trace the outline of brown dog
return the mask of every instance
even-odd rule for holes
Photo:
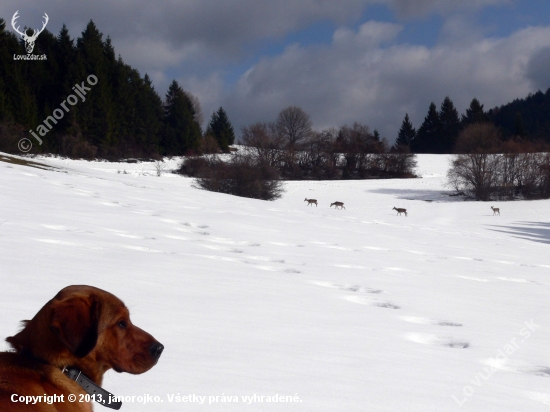
[[[15,351],[0,353],[0,411],[19,412],[92,412],[91,399],[96,400],[111,396],[100,387],[104,373],[110,369],[139,375],[156,365],[164,347],[149,334],[131,323],[128,310],[122,301],[110,293],[91,286],[70,286],[63,289],[38,312],[32,320],[24,322],[24,329],[14,336],[6,338]],[[116,409],[121,407],[109,399],[104,399],[104,405]],[[69,395],[74,395],[75,401],[69,401]],[[83,388],[88,386],[88,392]]]

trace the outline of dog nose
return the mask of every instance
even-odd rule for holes
[[[164,347],[161,343],[157,342],[155,342],[149,349],[152,356],[155,360],[158,360],[162,353],[164,349]]]

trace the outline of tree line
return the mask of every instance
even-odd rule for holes
[[[422,123],[418,129],[414,128],[407,113],[399,130],[395,145],[409,148],[414,153],[452,154],[458,150],[456,145],[459,134],[470,125],[477,123],[489,123],[500,129],[499,137],[503,141],[512,141],[535,142],[550,144],[550,88],[544,93],[540,91],[534,94],[530,94],[526,99],[518,99],[509,104],[486,111],[483,104],[475,97],[471,102],[464,115],[460,116],[453,102],[447,95],[439,108],[432,102]]]
[[[255,164],[266,170],[274,170],[277,175],[286,180],[301,180],[314,179],[318,180],[414,177],[414,169],[416,165],[415,155],[402,148],[391,148],[375,129],[372,133],[368,126],[360,123],[317,131],[313,130],[309,114],[299,107],[290,106],[280,111],[276,119],[271,122],[259,122],[243,127],[240,143],[244,146],[239,155],[240,164]],[[211,157],[206,159],[188,159],[183,163],[180,172],[187,175],[197,177],[211,176],[220,161]]]
[[[23,41],[6,29],[6,22],[0,18],[0,151],[18,153],[17,142],[24,137],[34,142],[33,153],[49,153],[72,157],[97,158],[152,157],[182,155],[199,151],[205,146],[213,150],[228,150],[228,146],[234,143],[234,133],[222,107],[212,115],[205,134],[202,130],[203,115],[197,98],[185,90],[174,79],[163,99],[158,95],[147,73],[143,76],[116,55],[110,37],[105,38],[91,20],[79,38],[72,39],[65,24],[57,36],[45,29],[37,38],[33,53],[47,56],[46,60],[35,61],[15,60],[12,56],[26,53]],[[92,74],[98,81],[80,102],[67,108],[66,113],[51,130],[35,129],[57,109]],[[29,131],[35,131],[42,144],[33,139]]]

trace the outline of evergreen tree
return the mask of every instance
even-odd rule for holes
[[[5,121],[12,121],[21,125],[27,128],[35,125],[38,117],[37,112],[36,99],[28,82],[29,78],[32,77],[32,71],[29,75],[29,67],[35,67],[20,61],[16,62],[12,59],[14,54],[26,54],[23,44],[12,32],[5,30],[6,22],[0,18],[0,80],[0,120]]]
[[[111,139],[113,131],[112,122],[114,115],[111,105],[110,93],[108,81],[108,70],[104,53],[104,43],[102,39],[102,33],[100,33],[93,21],[90,21],[83,32],[81,37],[77,39],[77,50],[82,59],[82,63],[83,72],[77,74],[76,83],[84,82],[86,86],[86,80],[89,75],[95,75],[98,79],[98,84],[85,96],[86,100],[78,104],[78,121],[83,133],[91,144],[101,149],[100,153],[105,153],[111,144]]]
[[[198,148],[201,135],[200,126],[194,118],[195,113],[193,108],[193,104],[176,80],[173,80],[168,89],[164,105],[164,110],[163,133],[161,143],[161,147],[164,155],[172,156],[175,155],[183,155]]]
[[[143,150],[148,155],[159,153],[160,135],[162,125],[163,111],[162,100],[156,91],[149,76],[145,74],[144,78],[139,90],[139,96],[137,100],[136,115],[139,128],[143,137]]]
[[[415,137],[411,143],[411,150],[416,153],[437,153],[437,138],[441,130],[441,123],[436,105],[432,102],[429,107],[428,113],[426,116]]]
[[[5,27],[6,25],[4,20],[0,18],[0,121],[7,121],[12,120],[13,116],[12,109],[10,102],[10,97],[6,82],[13,77],[13,65],[9,64],[10,54],[15,45],[17,48],[17,43],[11,34],[11,33],[5,31]]]
[[[416,131],[413,126],[409,118],[408,112],[405,116],[400,129],[395,144],[397,146],[408,146],[410,149],[411,143],[415,138],[416,136]]]
[[[216,139],[221,150],[225,152],[229,152],[229,145],[232,145],[234,143],[235,137],[233,128],[228,118],[226,113],[222,107],[220,107],[217,112],[213,113],[205,134],[212,136]]]
[[[482,105],[477,98],[473,98],[471,102],[469,107],[466,111],[466,115],[462,115],[462,125],[463,127],[470,124],[483,122],[488,121],[488,117],[484,110]]]
[[[373,132],[373,138],[378,142],[380,142],[381,138],[379,131],[376,128]]]
[[[521,112],[517,112],[514,121],[514,132],[515,136],[521,137],[525,137],[526,134],[525,127],[523,119]]]
[[[550,88],[545,92],[539,91],[533,94],[529,94],[525,99],[517,99],[510,103],[490,110],[488,116],[493,123],[502,130],[504,138],[521,135],[534,139],[539,139],[550,144]]]
[[[452,153],[460,128],[460,122],[458,113],[451,99],[447,96],[442,103],[439,115],[441,130],[439,136],[437,137],[435,149],[437,153]]]

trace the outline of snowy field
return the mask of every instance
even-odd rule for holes
[[[107,372],[102,387],[116,395],[136,398],[122,405],[122,411],[309,411],[316,412],[359,411],[448,411],[509,412],[550,410],[550,201],[533,201],[486,203],[450,198],[444,185],[449,156],[420,155],[418,172],[422,179],[285,183],[284,197],[271,203],[203,191],[193,187],[191,179],[167,173],[157,178],[152,162],[134,164],[75,161],[51,158],[35,159],[54,168],[47,170],[0,161],[0,270],[2,315],[0,337],[16,334],[20,320],[30,318],[63,287],[72,284],[89,284],[108,290],[126,302],[135,323],[155,336],[166,348],[156,367],[140,376]],[[408,216],[396,216],[393,206],[407,208]],[[345,211],[328,207],[334,201],[345,202]],[[305,197],[318,199],[319,207],[305,205]],[[500,207],[502,216],[494,216],[490,206]],[[158,403],[141,404],[144,398]]]

